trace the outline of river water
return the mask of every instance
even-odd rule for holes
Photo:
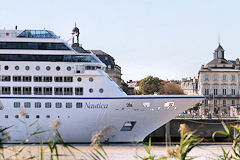
[[[103,147],[107,154],[109,160],[137,160],[136,155],[142,156],[146,156],[147,155],[143,145],[139,144],[141,145],[104,145]],[[218,156],[223,154],[222,153],[221,146],[227,150],[229,150],[231,146],[229,145],[200,145],[192,150],[190,153],[190,156],[196,156],[196,159],[199,160],[218,159]],[[22,146],[24,147],[23,151],[17,156],[12,156],[14,153],[22,148],[17,146],[5,148],[3,152],[6,158],[11,156],[13,157],[10,159],[25,159],[32,156],[35,156],[34,160],[35,159],[40,159],[40,154],[41,146],[37,145],[26,145]],[[71,150],[74,154],[77,160],[78,159],[91,159],[88,153],[90,153],[90,149],[89,145],[73,145],[79,150],[71,149]],[[166,152],[166,146],[162,145],[153,145],[151,150],[153,155],[163,156],[167,155]],[[64,148],[59,147],[59,154],[63,154],[68,156],[63,156],[59,159],[64,160],[70,160],[74,159],[66,149]],[[45,158],[43,159],[50,159],[50,150],[49,150],[47,145],[43,145],[43,154]]]

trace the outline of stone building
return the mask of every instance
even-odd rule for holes
[[[198,82],[199,90],[199,94],[202,94],[206,96],[206,98],[200,108],[200,113],[202,116],[215,117],[219,116],[224,117],[230,116],[230,108],[236,108],[239,104],[239,97],[240,75],[240,63],[238,58],[236,61],[226,60],[224,50],[220,44],[219,45],[213,54],[213,60],[206,65],[202,65],[201,69],[199,71],[199,84]]]
[[[198,93],[198,79],[194,77],[193,78],[189,77],[190,78],[182,78],[181,83],[180,81],[180,85],[184,92],[184,94],[189,95],[197,95]]]

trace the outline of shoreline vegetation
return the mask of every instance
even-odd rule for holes
[[[4,144],[11,139],[11,134],[8,130],[16,125],[14,125],[0,130],[0,160],[24,160],[39,159],[43,160],[47,159],[54,160],[67,159],[88,160],[111,160],[111,158],[105,150],[102,144],[102,140],[111,130],[116,129],[112,126],[105,127],[101,132],[95,133],[92,137],[91,144],[87,145],[88,149],[83,151],[71,144],[65,143],[58,130],[58,129],[61,124],[61,120],[57,119],[50,124],[51,130],[42,130],[38,126],[35,132],[29,133],[28,130],[33,127],[36,127],[38,120],[28,125],[24,120],[26,113],[22,110],[20,113],[20,117],[19,122],[26,126],[27,135],[25,140],[18,144]],[[174,145],[166,143],[166,154],[162,155],[157,155],[152,153],[152,149],[151,136],[149,139],[148,145],[143,145],[145,151],[144,155],[136,153],[136,155],[132,155],[135,159],[146,160],[176,159],[177,160],[190,160],[198,158],[198,157],[189,156],[189,154],[194,148],[198,146],[203,142],[204,138],[200,137],[196,135],[196,131],[191,130],[186,124],[181,124],[179,128],[179,132],[181,137],[179,144]],[[223,131],[215,131],[212,136],[213,140],[216,134],[221,134],[228,137],[232,147],[228,150],[219,145],[219,149],[223,153],[220,155],[216,155],[215,159],[223,160],[240,159],[240,125],[231,125],[226,123],[222,121]],[[53,137],[44,143],[40,138],[40,134],[50,131],[53,133]],[[29,139],[33,137],[38,137],[40,143],[33,144],[29,143]],[[137,141],[136,144],[140,144]],[[33,149],[31,148],[36,147]]]

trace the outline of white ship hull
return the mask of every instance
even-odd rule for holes
[[[103,97],[99,98],[95,97],[91,98],[66,98],[62,97],[46,98],[40,97],[42,98],[32,97],[27,98],[15,97],[1,98],[2,105],[5,106],[1,113],[0,122],[0,126],[4,126],[6,127],[14,125],[9,131],[11,134],[11,140],[7,143],[19,143],[26,139],[30,142],[35,143],[33,142],[47,141],[52,138],[52,132],[48,131],[32,137],[28,138],[28,135],[34,132],[38,127],[41,130],[51,130],[50,124],[57,119],[61,120],[61,124],[59,127],[59,131],[65,142],[74,143],[81,143],[90,142],[93,134],[102,130],[106,127],[113,128],[108,131],[104,137],[104,140],[111,142],[132,142],[141,141],[148,135],[184,111],[192,107],[197,103],[203,100],[204,96],[172,96],[135,96],[113,97]],[[31,102],[41,101],[39,102],[57,102],[61,101],[63,103],[70,102],[74,103],[80,100],[84,106],[80,109],[74,108],[70,109],[66,108],[55,108],[49,109],[50,112],[45,108],[24,109],[27,114],[31,115],[27,120],[24,116],[17,119],[13,116],[19,114],[20,110],[12,109],[4,109],[7,108],[11,108],[13,99],[22,102],[28,101]],[[131,131],[120,131],[125,123],[126,122],[136,122]],[[36,119],[36,115],[40,116],[36,124],[29,128],[27,126],[34,122]],[[165,102],[174,102],[174,106],[164,107]],[[8,119],[4,119],[4,115],[9,115],[10,112],[11,114]],[[46,119],[46,115],[50,115],[50,118]],[[132,106],[127,106],[127,104],[131,104]],[[25,124],[21,121],[27,122]]]

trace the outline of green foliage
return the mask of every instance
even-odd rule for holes
[[[183,95],[184,93],[184,92],[178,84],[172,83],[165,83],[162,88],[158,93],[164,95]]]
[[[149,139],[149,145],[148,146],[144,145],[144,148],[147,154],[147,155],[143,157],[138,155],[136,155],[136,158],[138,158],[142,160],[160,160],[169,158],[165,156],[161,156],[153,155],[151,152],[151,136]]]
[[[146,95],[150,94],[154,94],[155,92],[159,92],[161,88],[162,84],[162,81],[157,77],[149,76],[145,78],[140,81],[140,91],[138,91],[142,94]]]
[[[222,146],[223,155],[219,157],[220,159],[225,160],[239,160],[240,158],[240,129],[239,125],[233,125],[227,124],[223,121],[221,122],[224,129],[224,131],[218,131],[214,132],[213,137],[214,138],[216,134],[221,134],[227,136],[232,143],[231,149],[229,151],[225,151]],[[233,133],[235,129],[236,133],[235,131],[236,134]]]
[[[191,131],[186,124],[181,124],[179,130],[181,137],[180,143],[179,147],[178,145],[174,147],[170,148],[168,148],[167,152],[169,157],[172,158],[180,160],[190,160],[195,158],[193,157],[188,157],[188,155],[193,148],[194,148],[198,145],[203,141],[203,138],[198,137],[200,136],[195,135],[195,131]]]

